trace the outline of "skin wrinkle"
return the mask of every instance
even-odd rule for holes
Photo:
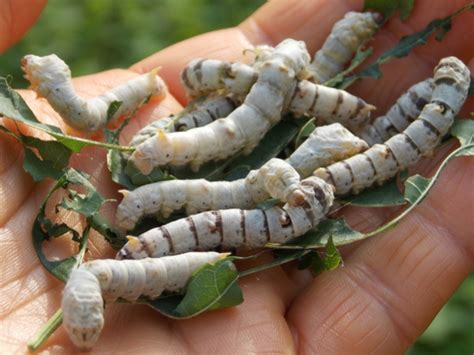
[[[388,317],[401,343],[405,347],[412,343],[415,339],[416,329],[420,329],[414,323],[414,319],[411,319],[410,315],[405,312],[401,306],[397,306],[401,300],[400,296],[392,288],[380,275],[380,273],[367,264],[355,263],[348,268],[346,274],[350,280],[358,287],[371,299],[372,299],[385,310],[384,314]]]
[[[451,292],[451,291],[449,288],[448,290],[444,292]],[[424,204],[428,203],[428,198],[427,201],[424,201]],[[363,244],[371,243],[373,241],[367,241],[369,242]],[[314,339],[309,339],[309,341],[314,341]],[[22,340],[23,342],[23,339],[19,340],[19,344]],[[386,332],[384,335],[385,336],[387,336]],[[391,343],[387,342],[388,345],[391,345],[389,344]],[[452,174],[449,174],[449,176],[452,176]],[[52,339],[53,342],[56,339]],[[320,349],[316,348],[314,349],[318,350]],[[112,333],[108,333],[109,335]],[[44,319],[41,320],[44,321]],[[386,85],[389,86],[391,85]],[[381,349],[383,350],[382,347]],[[453,163],[455,163],[454,161]],[[336,289],[335,291],[337,291]],[[456,21],[455,22],[456,24]],[[444,173],[443,174],[444,176]],[[430,202],[431,204],[431,201]]]

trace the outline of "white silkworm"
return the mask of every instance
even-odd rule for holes
[[[28,55],[23,58],[21,63],[26,78],[31,84],[31,88],[36,91],[39,96],[46,98],[54,110],[58,112],[67,125],[79,130],[92,132],[104,128],[108,121],[107,113],[110,105],[117,100],[122,103],[111,119],[112,120],[131,113],[151,96],[163,98],[166,91],[166,86],[160,77],[156,75],[157,70],[139,76],[96,97],[89,99],[83,99],[77,95],[72,84],[70,70],[66,63],[53,54],[42,57]]]
[[[311,134],[290,156],[287,161],[302,177],[306,177],[312,174],[313,171],[320,167],[324,167],[357,154],[367,149],[368,147],[367,143],[354,135],[339,123],[336,123],[326,126],[317,127]]]
[[[251,208],[271,196],[282,201],[297,204],[301,202],[302,194],[298,187],[300,180],[299,174],[286,162],[276,158],[271,160],[259,169],[251,171],[246,178],[230,182],[226,181],[210,182],[204,179],[188,180],[174,180],[162,181],[142,186],[132,191],[120,190],[124,197],[117,209],[116,216],[116,225],[123,230],[131,230],[143,216],[158,214],[166,218],[174,211],[185,208],[188,215],[203,211],[215,209],[226,209],[234,207],[243,208]]]
[[[241,179],[230,182],[226,181],[210,182],[203,179],[195,180],[174,180],[162,181],[142,186],[132,191],[120,190],[124,197],[117,209],[116,216],[116,225],[123,230],[132,230],[140,219],[147,215],[160,215],[166,218],[171,212],[185,208],[188,215],[208,210],[227,209],[232,208],[249,209],[271,197],[295,205],[299,204],[301,195],[296,185],[299,181],[299,174],[304,177],[309,176],[317,167],[325,166],[358,153],[368,148],[365,142],[352,134],[340,124],[334,124],[316,128],[307,140],[288,158],[287,163],[279,159],[272,159],[259,169],[251,171],[245,179]]]
[[[229,255],[212,252],[199,253],[195,252],[156,259],[130,260],[96,260],[84,263],[79,268],[72,271],[65,287],[62,301],[63,319],[63,324],[72,342],[82,351],[90,350],[98,339],[104,324],[104,302],[112,302],[120,298],[134,303],[141,295],[151,300],[159,297],[164,291],[175,292],[182,292],[194,272],[203,265],[215,262]]]
[[[312,81],[319,83],[324,83],[332,78],[344,69],[344,68],[354,55],[358,48],[371,38],[378,29],[382,18],[379,14],[366,12],[365,13],[355,12],[348,12],[340,21],[336,22],[321,49],[317,51],[312,62],[309,67],[309,71],[314,75]]]
[[[376,144],[363,153],[354,156],[325,168],[316,169],[314,175],[320,177],[334,186],[338,195],[344,195],[351,191],[355,193],[374,184],[374,182],[381,183],[418,161],[421,156],[431,154],[441,139],[448,131],[456,115],[459,111],[467,96],[470,79],[468,68],[458,59],[454,57],[448,57],[441,60],[435,69],[434,80],[434,89],[429,103],[425,105],[419,117],[408,126],[403,132],[392,137],[383,144]]]
[[[152,122],[138,131],[133,137],[129,144],[132,146],[136,146],[142,143],[149,138],[155,135],[158,129],[162,129],[168,132],[183,131],[203,126],[228,115],[241,103],[231,95],[225,96],[212,96],[201,102],[193,102],[176,115],[172,115]]]
[[[430,101],[433,89],[433,79],[427,79],[410,87],[396,102],[389,110],[386,115],[378,117],[374,120],[373,124],[366,126],[357,134],[371,145],[384,142],[394,135],[403,131],[412,122],[417,118],[426,104]]]
[[[198,58],[190,62],[184,69],[181,74],[181,80],[186,90],[189,97],[193,98],[207,95],[218,90],[223,90],[238,96],[245,97],[249,91],[251,86],[257,81],[258,73],[252,67],[239,63],[229,63],[224,61]]]
[[[368,123],[370,112],[376,108],[346,91],[315,84],[306,80],[297,81],[294,93],[286,111],[300,117],[304,115],[315,116],[330,123],[339,122],[351,129],[356,130]],[[231,83],[229,85],[226,71],[221,68],[235,65],[223,61],[202,59],[197,62],[192,62],[183,70],[183,78],[194,78],[199,77],[200,81],[188,79],[185,83],[189,93],[196,92],[202,94],[206,92],[232,92],[241,97],[246,95],[258,77],[257,71],[250,67],[242,64],[232,70]],[[206,67],[206,72],[209,77],[208,81],[201,71],[202,67]],[[192,91],[188,85],[192,85]]]
[[[276,47],[272,55],[272,59],[265,62],[262,67],[258,79],[242,104],[226,118],[217,120],[205,126],[182,132],[176,132],[167,134],[160,130],[156,137],[150,138],[138,146],[130,158],[133,163],[143,174],[147,175],[154,167],[168,164],[178,166],[190,163],[192,169],[197,170],[204,162],[214,160],[221,160],[240,151],[246,154],[250,153],[269,129],[281,119],[281,112],[287,105],[296,84],[296,78],[307,66],[309,59],[304,43],[292,40],[285,40]]]
[[[317,177],[310,177],[300,182],[300,188],[304,195],[304,202],[299,206],[291,206],[287,204],[282,208],[277,206],[263,210],[259,209],[247,210],[238,209],[220,210],[205,212],[187,217],[150,230],[137,237],[129,237],[129,241],[117,254],[117,259],[139,259],[147,257],[159,257],[171,254],[178,254],[196,249],[209,250],[217,247],[230,248],[245,246],[251,248],[263,247],[267,242],[283,243],[302,235],[315,226],[322,220],[333,202],[333,187]]]

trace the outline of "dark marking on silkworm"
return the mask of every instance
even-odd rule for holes
[[[404,132],[402,133],[404,137],[406,142],[415,150],[416,150],[418,155],[421,155],[421,150],[417,145],[414,140],[405,133],[407,132]]]
[[[369,164],[371,167],[373,171],[373,176],[377,176],[377,171],[374,163],[371,157],[364,152],[362,154],[366,159],[369,163]]]
[[[397,101],[396,104],[398,108],[401,115],[401,116],[406,117],[406,113],[401,104]]]
[[[341,162],[344,167],[349,171],[351,178],[351,186],[354,182],[354,174],[352,168],[349,163],[348,164],[346,160],[344,160]]]
[[[453,86],[456,87],[456,85],[453,85],[457,82],[455,79],[448,77],[443,77],[436,79],[434,82],[435,85],[438,85],[445,84],[449,86]]]
[[[187,223],[188,221],[190,231],[193,235],[194,239],[195,239],[196,247],[199,247],[200,244],[196,226],[192,216],[190,216],[186,218]]]
[[[171,234],[169,232],[165,226],[161,226],[160,228],[162,232],[164,238],[168,241],[169,245],[170,254],[175,252],[175,249]]]
[[[263,221],[264,229],[267,241],[268,243],[271,239],[271,236],[269,227],[268,218],[268,217],[265,210],[261,210],[261,211],[263,215]]]
[[[420,99],[419,97],[415,104],[418,110],[421,111],[428,102],[425,98],[420,97]]]
[[[329,183],[335,187],[336,186],[336,182],[335,181],[334,176],[331,171],[327,168],[325,170],[327,173],[330,181]]]
[[[242,210],[241,208],[240,212],[241,218],[241,222],[240,224],[242,232],[244,246],[246,243],[247,239],[246,222],[246,214],[245,210]]]
[[[336,115],[340,107],[340,106],[343,102],[343,96],[340,90],[339,92],[338,90],[337,95],[337,99],[335,107],[332,113],[332,115]]]
[[[293,93],[289,102],[293,102],[293,101],[298,93],[301,91],[300,88],[300,86],[299,85],[295,85],[295,87]]]
[[[349,119],[353,119],[357,117],[360,113],[361,111],[365,106],[365,104],[363,100],[359,98],[357,98],[357,104],[356,108],[349,118]]]
[[[192,115],[191,115],[193,122],[195,126],[195,127],[199,127],[199,123],[197,119],[194,114]]]
[[[319,90],[317,84],[315,87],[315,92],[313,100],[310,107],[310,111],[308,112],[314,112],[315,110],[316,105],[319,97]]]
[[[184,83],[189,89],[194,90],[195,90],[188,77],[187,69],[184,69],[181,74],[181,78]]]
[[[310,222],[310,223],[314,224],[316,220],[316,217],[313,212],[311,205],[305,200],[301,206]]]
[[[202,83],[202,66],[205,59],[202,59],[198,61],[195,66],[195,75],[197,80],[201,85]]]
[[[421,118],[421,122],[422,122],[425,128],[426,128],[437,137],[439,137],[442,135],[438,128],[435,126],[429,121],[423,118]]]
[[[224,236],[223,230],[222,215],[220,210],[216,210],[218,211],[214,211],[210,212],[215,216],[216,219],[215,224],[216,229],[218,232],[220,236],[220,243],[223,244]]]
[[[214,121],[220,117],[218,117],[212,112],[213,111],[207,108],[206,111],[210,117],[212,121]]]
[[[391,149],[388,145],[384,145],[385,148],[387,152],[387,154],[385,158],[388,159],[388,156],[391,155],[397,166],[399,169],[401,166],[401,165],[395,155]]]

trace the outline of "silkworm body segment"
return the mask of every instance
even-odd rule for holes
[[[120,298],[134,303],[141,296],[151,299],[159,297],[164,291],[175,292],[183,291],[191,276],[197,269],[206,264],[215,262],[228,255],[214,252],[196,253],[198,252],[157,259],[131,260],[96,260],[84,263],[79,268],[72,271],[65,288],[62,301],[63,323],[68,334],[75,345],[84,351],[89,349],[96,343],[104,324],[103,312],[104,308],[104,302],[112,302]]]

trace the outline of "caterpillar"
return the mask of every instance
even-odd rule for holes
[[[31,84],[31,88],[37,92],[38,96],[46,98],[55,111],[59,113],[65,123],[69,126],[82,131],[92,132],[103,128],[108,122],[107,114],[110,105],[117,100],[122,104],[109,120],[131,113],[151,96],[161,99],[165,97],[166,86],[155,70],[137,77],[103,94],[90,99],[83,99],[76,94],[71,81],[71,72],[67,64],[53,53],[52,55],[41,57],[33,55],[27,55],[22,59],[21,64],[25,77]]]
[[[371,145],[384,142],[394,135],[403,131],[412,122],[417,118],[426,104],[430,101],[433,89],[433,80],[430,78],[411,86],[396,102],[389,110],[386,115],[378,117],[374,120],[373,124],[366,126],[357,134]]]
[[[430,154],[442,138],[448,131],[467,96],[470,79],[469,69],[458,59],[454,57],[448,57],[441,60],[436,67],[433,82],[434,87],[430,102],[425,105],[418,118],[409,125],[403,132],[392,137],[383,144],[376,144],[364,152],[324,168],[317,169],[313,174],[334,185],[336,195],[343,195],[352,192],[357,193],[370,186],[375,182],[380,183],[396,175],[397,171],[402,171],[419,160],[421,156]]]
[[[189,163],[192,169],[197,170],[203,162],[213,160],[220,160],[241,151],[245,154],[251,152],[266,132],[280,119],[283,108],[287,106],[290,96],[296,84],[296,78],[308,66],[309,58],[304,43],[289,39],[280,43],[272,54],[272,59],[264,62],[257,81],[253,86],[242,105],[235,110],[225,119],[219,119],[203,127],[196,128],[190,131],[169,133],[160,130],[156,136],[149,139],[137,146],[130,159],[137,168],[145,175],[149,174],[153,167],[168,164],[179,166]]]
[[[339,122],[351,129],[355,130],[368,123],[370,113],[375,107],[343,90],[339,90],[321,85],[318,85],[306,80],[302,80],[297,82],[292,98],[286,111],[300,117],[305,115],[318,117],[330,123]],[[190,63],[183,71],[182,77],[187,79],[183,82],[190,96],[201,95],[210,92],[233,92],[239,97],[245,96],[258,77],[257,71],[253,68],[242,64],[230,70],[223,70],[234,65],[224,61],[199,59]]]
[[[128,236],[129,240],[116,256],[117,259],[140,259],[148,257],[160,257],[171,254],[178,254],[197,249],[204,250],[210,250],[217,247],[230,248],[235,248],[243,246],[254,248],[263,247],[267,242],[283,243],[302,235],[315,226],[324,218],[333,202],[333,187],[319,178],[312,176],[300,182],[299,186],[304,195],[304,202],[298,206],[292,206],[285,204],[282,208],[278,206],[266,209],[257,209],[247,210],[239,209],[217,210],[196,214],[150,230],[136,237]]]
[[[355,136],[340,124],[333,124],[316,128],[309,137],[288,159],[286,163],[279,159],[272,159],[259,169],[251,171],[246,178],[233,181],[225,181],[211,182],[203,179],[195,180],[171,180],[158,182],[142,186],[132,191],[120,190],[124,197],[117,209],[115,223],[121,230],[132,230],[140,219],[146,215],[160,215],[167,218],[171,212],[185,208],[188,215],[207,210],[235,208],[249,209],[262,202],[270,196],[296,206],[300,201],[301,194],[295,185],[299,182],[299,175],[307,177],[318,167],[325,166],[358,153],[368,148],[367,143]]]
[[[317,51],[312,62],[308,68],[312,75],[311,81],[318,83],[325,83],[343,70],[346,65],[351,59],[358,48],[371,38],[379,28],[383,17],[380,14],[367,12],[362,13],[358,12],[348,12],[342,19],[335,23],[329,35],[320,50]]]
[[[190,104],[178,114],[169,116],[152,122],[138,131],[133,137],[129,144],[132,146],[136,146],[142,143],[149,138],[155,135],[158,129],[163,129],[168,132],[183,131],[203,126],[212,122],[221,117],[225,117],[229,114],[239,105],[239,101],[231,94],[226,96],[213,96],[209,97],[204,100],[196,100]]]
[[[65,287],[62,300],[63,324],[72,342],[82,351],[87,351],[97,342],[104,324],[104,302],[113,302],[120,298],[134,303],[141,295],[151,300],[159,297],[164,291],[173,292],[182,292],[193,274],[197,269],[206,264],[215,262],[226,257],[228,254],[212,252],[194,252],[157,259],[129,260],[97,260],[86,262],[76,269],[72,271]]]

